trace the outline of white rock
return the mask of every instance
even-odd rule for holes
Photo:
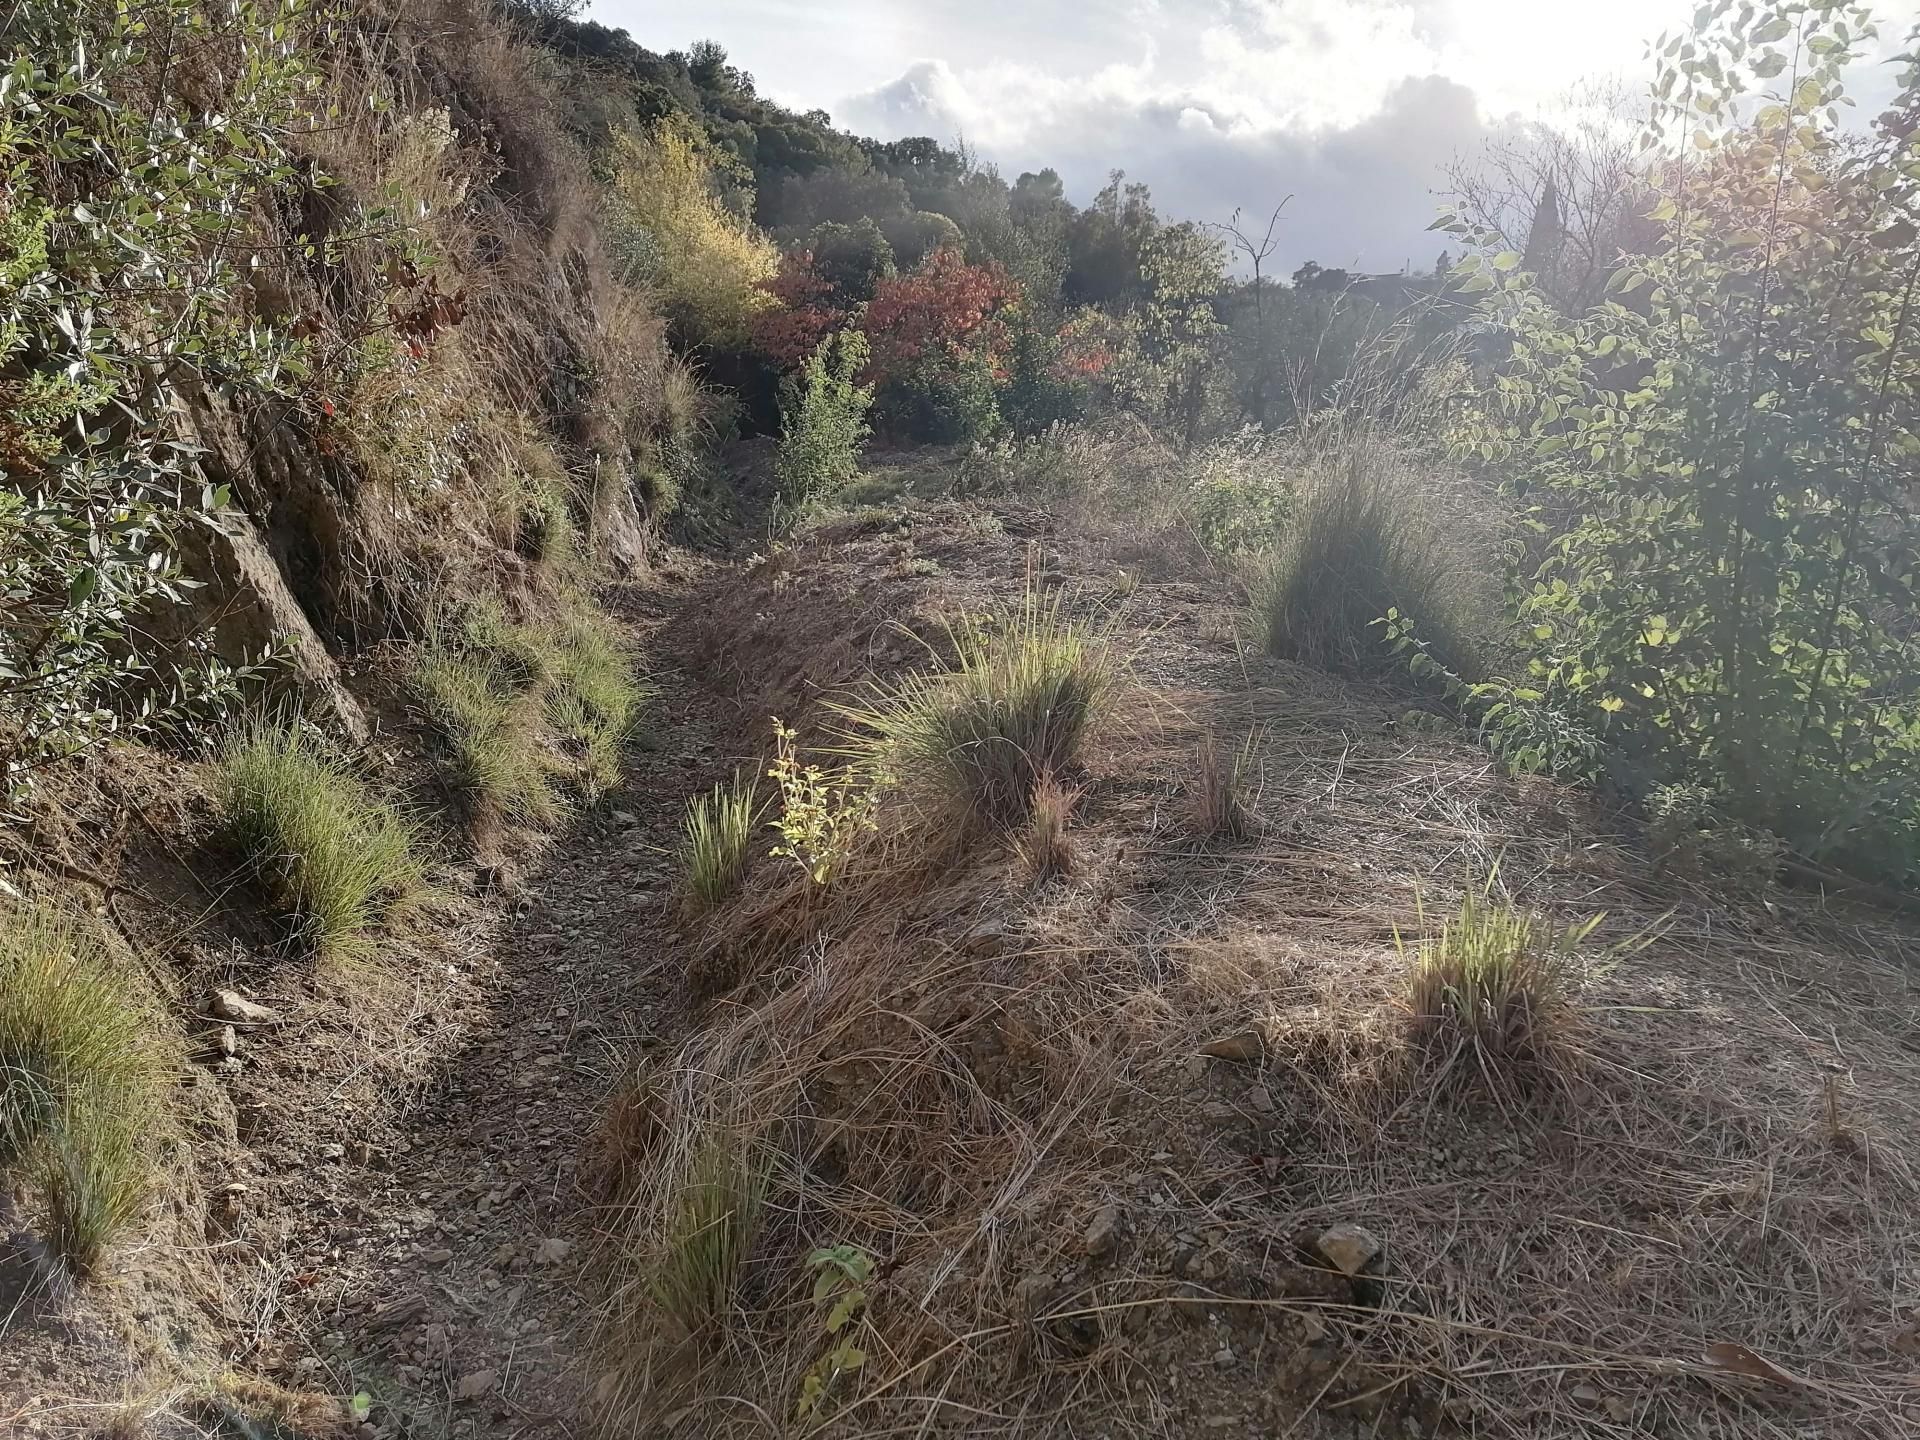
[[[1326,1229],[1315,1242],[1317,1251],[1333,1266],[1348,1275],[1357,1275],[1385,1251],[1384,1242],[1365,1228],[1349,1222],[1339,1222]]]

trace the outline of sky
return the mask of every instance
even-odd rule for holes
[[[1617,76],[1637,88],[1649,73],[1646,42],[1691,20],[1691,0],[996,0],[593,0],[590,15],[659,52],[717,39],[767,96],[800,109],[826,109],[839,127],[881,138],[918,135],[966,142],[1008,177],[1050,165],[1062,175],[1069,198],[1084,204],[1116,167],[1149,184],[1164,218],[1223,221],[1239,208],[1262,219],[1288,194],[1273,271],[1285,274],[1303,260],[1376,272],[1427,267],[1442,244],[1425,230],[1436,214],[1446,166],[1506,130],[1563,116],[1565,96],[1583,80]]]

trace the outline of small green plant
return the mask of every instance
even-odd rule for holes
[[[150,1188],[149,1142],[164,1104],[155,1053],[134,1000],[110,969],[97,944],[68,914],[44,903],[21,906],[0,917],[0,1173],[27,1178],[42,1205],[40,1225],[53,1252],[79,1275],[96,1273],[112,1237],[136,1216]]]
[[[215,789],[224,836],[293,922],[298,935],[326,960],[359,958],[371,944],[369,932],[418,891],[424,875],[412,828],[304,726],[258,720],[240,729],[215,763]]]
[[[619,631],[601,615],[580,606],[564,610],[553,628],[556,657],[552,687],[548,691],[548,713],[563,742],[575,756],[578,782],[590,800],[618,786],[621,778],[624,749],[649,692],[636,675],[634,657]]]
[[[1575,1013],[1576,964],[1580,949],[1604,915],[1556,930],[1540,917],[1520,910],[1494,894],[1495,875],[1480,888],[1469,892],[1435,938],[1423,942],[1410,955],[1404,942],[1396,940],[1410,968],[1410,1008],[1415,1039],[1444,1050],[1447,1068],[1466,1060],[1497,1089],[1550,1073],[1553,1061],[1565,1053]]]
[[[1786,847],[1778,837],[1735,820],[1712,789],[1701,782],[1678,782],[1656,787],[1646,801],[1648,848],[1661,864],[1686,874],[1750,893],[1764,890],[1777,875]]]
[[[781,405],[783,425],[775,466],[783,504],[796,513],[827,498],[858,475],[861,450],[869,432],[866,416],[873,397],[872,387],[859,385],[856,378],[869,362],[868,340],[857,331],[847,330],[825,338],[798,373],[782,383]]]
[[[410,683],[442,740],[441,770],[448,786],[471,820],[482,823],[500,816],[545,825],[558,820],[563,808],[556,788],[560,762],[549,745],[539,706],[517,691],[511,674],[496,661],[480,654],[430,650],[417,659]]]
[[[728,1310],[741,1266],[754,1246],[763,1217],[770,1176],[766,1154],[749,1141],[716,1133],[699,1149],[671,1202],[660,1244],[648,1272],[647,1287],[655,1303],[691,1334]]]
[[[776,717],[773,721],[777,753],[768,774],[780,791],[780,810],[772,823],[781,838],[770,854],[794,860],[814,885],[825,886],[841,871],[861,835],[878,829],[875,813],[880,786],[875,771],[853,762],[829,771],[817,765],[801,765],[796,746],[797,734]]]
[[[796,1419],[805,1420],[823,1417],[842,1378],[855,1376],[865,1366],[866,1354],[855,1342],[855,1335],[866,1316],[869,1300],[867,1286],[875,1269],[872,1257],[858,1246],[844,1244],[814,1250],[807,1261],[815,1276],[811,1297],[828,1349],[808,1368],[796,1406]]]
[[[716,784],[709,793],[690,801],[683,821],[679,857],[686,899],[691,908],[709,909],[722,903],[739,889],[747,867],[753,824],[759,808],[756,782],[736,772],[730,783]]]
[[[948,628],[956,659],[948,671],[912,673],[869,703],[838,706],[874,765],[909,786],[924,787],[956,804],[970,817],[1003,829],[1026,819],[1040,777],[1068,773],[1116,689],[1119,671],[1106,636],[1067,617],[1063,593],[1043,601],[1031,587],[1017,606]]]

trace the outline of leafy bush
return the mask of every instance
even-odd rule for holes
[[[708,794],[690,801],[682,825],[679,859],[687,902],[695,908],[713,908],[738,891],[748,863],[751,837],[759,806],[756,783],[736,773],[730,784],[716,784]]]
[[[149,1142],[163,1108],[156,1057],[135,1001],[108,967],[100,950],[70,917],[42,902],[0,914],[0,1173],[27,1178],[42,1203],[41,1227],[53,1251],[78,1274],[96,1273],[111,1238],[136,1216],[150,1186]]]
[[[303,727],[254,722],[228,743],[215,765],[214,787],[224,836],[293,922],[298,935],[327,960],[358,958],[370,946],[369,932],[417,890],[424,878],[411,827]]]
[[[1552,1064],[1566,1054],[1574,1014],[1575,956],[1602,916],[1559,930],[1493,896],[1493,878],[1481,890],[1470,892],[1436,938],[1422,943],[1409,958],[1410,1005],[1414,1037],[1443,1051],[1447,1068],[1464,1063],[1496,1088],[1528,1083],[1550,1074]]]
[[[1920,271],[1920,63],[1906,56],[1891,107],[1862,134],[1837,122],[1847,68],[1870,53],[1874,31],[1849,8],[1824,3],[1702,10],[1703,31],[1668,45],[1649,145],[1686,133],[1688,156],[1650,168],[1650,217],[1665,233],[1613,272],[1606,299],[1578,315],[1558,311],[1514,251],[1470,257],[1470,280],[1514,345],[1460,432],[1464,449],[1514,469],[1541,503],[1551,543],[1522,600],[1534,689],[1570,693],[1620,749],[1647,755],[1635,790],[1670,781],[1705,783],[1731,818],[1777,832],[1799,853],[1893,880],[1920,876],[1920,633],[1913,624],[1920,551],[1907,500],[1920,433],[1914,278]]]
[[[199,0],[139,0],[127,6],[38,5],[10,16],[10,81],[0,92],[0,475],[0,762],[8,785],[23,784],[32,768],[116,733],[141,734],[234,697],[234,679],[200,636],[158,653],[142,620],[173,609],[185,592],[179,557],[183,534],[223,506],[226,496],[194,479],[192,452],[173,438],[183,383],[208,374],[244,391],[286,391],[297,370],[297,345],[281,326],[259,324],[244,300],[250,239],[243,222],[292,171],[284,142],[306,75],[297,51],[278,40],[304,13],[294,0],[211,6]],[[249,78],[210,114],[201,113],[162,72],[173,56],[160,35],[226,48],[225,65]]]
[[[782,434],[774,467],[784,503],[798,510],[822,500],[857,475],[862,447],[870,431],[865,417],[872,401],[872,389],[856,382],[869,357],[866,342],[858,332],[844,331],[823,340],[798,373],[782,381]]]
[[[773,721],[777,747],[775,761],[767,773],[780,791],[780,808],[772,824],[782,838],[770,854],[794,860],[814,885],[826,885],[841,871],[861,836],[876,829],[874,814],[879,785],[875,771],[857,764],[846,764],[831,771],[799,761],[796,733],[777,719]]]
[[[1066,617],[1062,592],[1045,601],[1029,589],[1018,606],[948,629],[956,657],[951,670],[913,673],[869,703],[840,706],[840,712],[860,737],[873,765],[911,788],[926,789],[958,805],[964,814],[994,826],[1009,827],[1026,819],[1039,780],[1068,773],[1115,691],[1119,674],[1106,637]]]
[[[1479,668],[1460,577],[1461,561],[1427,508],[1405,459],[1386,441],[1359,438],[1330,447],[1314,457],[1300,483],[1291,526],[1270,569],[1255,585],[1254,608],[1264,643],[1273,654],[1330,670],[1376,675],[1394,664],[1394,648],[1378,623],[1392,610],[1411,616],[1436,657],[1453,673],[1472,678]]]

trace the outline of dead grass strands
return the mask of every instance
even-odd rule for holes
[[[1073,810],[1082,792],[1064,786],[1050,773],[1045,773],[1035,783],[1026,821],[1014,832],[1014,848],[1021,865],[1033,883],[1039,884],[1072,871],[1074,858],[1072,843],[1068,832]]]
[[[1238,844],[1251,840],[1256,832],[1257,796],[1252,793],[1258,771],[1257,738],[1250,734],[1237,749],[1224,749],[1213,735],[1203,738],[1194,755],[1194,780],[1189,795],[1190,817],[1195,831],[1203,837]]]

